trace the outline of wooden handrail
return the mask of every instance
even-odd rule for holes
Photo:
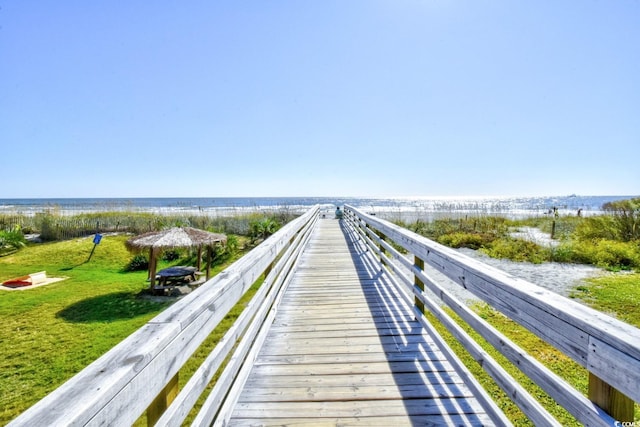
[[[176,376],[183,365],[245,293],[266,271],[270,270],[257,295],[266,299],[273,284],[281,283],[283,275],[287,275],[292,265],[291,261],[299,252],[318,218],[319,208],[315,206],[298,218],[290,222],[245,256],[158,315],[148,323],[11,422],[9,426],[60,425],[129,425],[136,421],[154,401],[162,413],[163,403],[157,404],[156,398],[164,392],[173,394]],[[215,372],[233,348],[236,340],[246,332],[241,328],[232,328],[214,350],[215,360],[207,359],[207,369]],[[184,407],[176,412],[174,407],[168,420],[181,419]],[[185,398],[179,395],[175,402],[194,401],[192,395]],[[264,300],[251,304],[254,310],[264,306]],[[188,391],[199,390],[198,386],[190,385]],[[250,320],[255,312],[240,318]],[[248,328],[248,321],[241,326]],[[287,250],[293,246],[297,250]]]
[[[490,360],[440,307],[423,292],[424,286],[432,291],[458,315],[569,412],[585,425],[612,425],[617,421],[624,422],[633,421],[633,402],[640,402],[640,330],[595,310],[489,266],[389,222],[364,213],[350,206],[345,206],[345,218],[367,241],[370,249],[378,253],[390,272],[414,295],[417,314],[426,322],[422,314],[424,309],[430,310],[467,349],[522,410],[538,425],[553,425],[554,421],[531,396],[522,396],[523,390],[514,390],[514,380],[498,371],[499,365]],[[549,370],[461,303],[424,271],[422,262],[429,265],[480,299],[526,328],[576,361],[590,372],[589,397],[585,396]],[[415,262],[410,261],[387,242],[392,242],[414,255]],[[406,271],[410,271],[412,277],[407,276]]]

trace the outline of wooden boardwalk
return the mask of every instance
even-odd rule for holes
[[[334,425],[427,426],[512,425],[507,417],[451,350],[441,340],[418,307],[424,305],[441,322],[519,409],[537,426],[561,426],[545,407],[550,400],[536,388],[531,393],[507,371],[516,367],[555,401],[554,411],[562,407],[582,425],[603,426],[634,423],[634,402],[640,402],[640,330],[605,314],[472,259],[403,228],[345,205],[345,220],[324,219],[318,205],[288,223],[244,257],[172,305],[11,422],[14,427],[49,425],[132,425],[145,414],[149,425],[176,426],[196,412],[192,425]],[[449,294],[444,285],[423,269],[422,265],[434,269],[560,351],[589,372],[588,396],[573,386]],[[179,375],[191,356],[214,331],[259,277],[267,277],[250,302],[187,382],[178,391]],[[407,268],[437,296],[438,303],[403,273]],[[507,359],[497,362],[479,341],[492,347]],[[453,320],[439,304],[443,303],[459,317]],[[212,390],[208,386],[227,361]],[[397,291],[393,279],[410,289]],[[379,256],[386,267],[381,270]]]
[[[491,425],[492,421],[423,328],[414,318],[411,309],[395,291],[370,256],[335,219],[319,221],[278,309],[278,313],[232,413],[229,425],[379,425],[383,426],[416,425]]]

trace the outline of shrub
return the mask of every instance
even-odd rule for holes
[[[526,261],[534,263],[541,263],[550,259],[550,251],[533,242],[519,239],[507,238],[500,238],[495,240],[487,247],[481,249],[481,251],[495,258],[504,258],[516,261]]]
[[[581,262],[576,259],[576,255],[572,244],[566,242],[557,246],[549,248],[550,261],[565,263],[577,263]]]
[[[227,240],[225,245],[217,244],[214,246],[212,251],[211,266],[215,266],[220,265],[232,259],[237,254],[240,249],[239,244],[238,237],[234,235],[227,235]],[[182,258],[180,258],[180,263],[184,265],[194,265],[198,264],[198,251],[193,248],[191,250],[186,252]],[[205,248],[202,249],[200,262],[203,269],[206,264],[207,260],[207,252]]]
[[[437,238],[438,242],[444,245],[455,248],[463,248],[478,249],[490,244],[494,240],[494,236],[487,234],[460,232],[451,233],[443,235]]]
[[[167,250],[162,253],[162,260],[167,261],[174,261],[180,258],[180,254],[179,251],[175,250]]]
[[[136,271],[147,270],[149,266],[148,261],[144,255],[139,254],[135,255],[125,267],[125,271],[131,272]]]
[[[613,270],[626,269],[636,269],[640,268],[640,245],[635,242],[620,242],[603,239],[599,240],[573,242],[573,258],[574,262],[586,263]]]

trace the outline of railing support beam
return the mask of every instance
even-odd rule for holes
[[[380,252],[379,259],[381,266],[384,266],[383,259],[384,259],[385,249],[381,242],[385,240],[386,237],[382,232],[376,231],[376,235],[379,237],[380,241],[379,245],[378,243],[378,248]]]
[[[176,374],[168,383],[147,409],[147,423],[148,427],[153,427],[179,393],[179,373]]]
[[[634,422],[634,401],[630,398],[592,373],[590,371],[589,376],[589,383],[588,396],[590,400],[601,408],[610,415],[617,421],[622,422]]]
[[[420,259],[419,257],[414,255],[414,265],[418,268],[423,271],[425,265],[424,260]],[[414,275],[414,285],[422,291],[426,290],[425,289],[425,285],[418,276]],[[415,305],[418,310],[423,313],[425,308],[423,303],[416,295],[414,298]]]

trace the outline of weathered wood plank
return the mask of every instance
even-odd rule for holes
[[[366,337],[369,336],[394,336],[401,332],[406,336],[423,336],[422,331],[419,332],[414,329],[408,330],[403,330],[398,328],[390,327],[383,323],[378,328],[373,329],[369,327],[365,329],[361,329],[346,327],[342,329],[321,329],[310,331],[292,331],[279,327],[273,329],[281,331],[279,335],[283,340],[290,339],[303,339],[332,338]],[[318,326],[328,326],[323,324]]]
[[[297,417],[308,418],[341,417],[363,417],[413,415],[436,415],[466,414],[471,415],[485,412],[473,399],[444,398],[436,399],[376,400],[374,404],[366,404],[361,400],[333,401],[322,401],[292,402],[288,401],[276,402],[239,402],[236,406],[234,416],[241,418]]]
[[[269,266],[265,283],[272,283],[265,298],[258,303],[256,309],[252,310],[253,318],[244,333],[235,350],[207,398],[201,407],[193,423],[195,425],[211,425],[217,415],[221,419],[227,419],[233,405],[237,400],[240,390],[239,384],[243,384],[248,373],[242,367],[246,364],[251,364],[257,355],[257,351],[264,342],[266,335],[264,325],[271,325],[276,314],[272,307],[277,306],[282,294],[281,290],[288,283],[290,274],[298,262],[300,253],[305,246],[317,220],[317,217],[305,225],[295,240],[290,241],[290,245],[282,257],[276,263]],[[252,300],[256,299],[257,293]]]
[[[314,418],[277,418],[265,419],[255,418],[243,419],[237,418],[233,419],[229,426],[240,427],[254,427],[257,425],[266,427],[299,426],[342,426],[346,427],[353,426],[382,427],[418,426],[427,427],[476,426],[487,426],[492,424],[491,420],[488,416],[478,415],[467,416],[454,414],[437,416],[431,415],[417,415],[365,417],[360,416],[351,418],[343,417],[334,418],[328,417],[322,419]]]
[[[376,373],[340,375],[316,376],[284,375],[268,377],[260,376],[252,376],[247,379],[247,390],[254,388],[264,388],[267,386],[274,388],[297,387],[349,387],[372,386],[382,386],[393,387],[399,385],[416,385],[425,386],[425,384],[453,384],[464,385],[464,382],[458,376],[444,375],[438,372],[427,371],[408,373],[393,373],[388,371],[383,373]]]
[[[357,386],[337,385],[330,387],[287,387],[251,388],[244,393],[242,402],[279,402],[283,401],[296,402],[312,401],[317,402],[344,401],[392,400],[414,399],[464,398],[474,398],[468,389],[452,386],[453,382],[442,384],[432,383],[427,386],[423,384],[396,384],[380,386],[374,386],[366,384],[361,384]]]
[[[333,345],[337,346],[346,345],[364,345],[379,344],[386,349],[393,351],[401,351],[405,348],[404,346],[416,345],[430,346],[433,341],[429,336],[423,334],[391,335],[382,335],[376,336],[368,333],[368,336],[336,337],[313,336],[308,338],[288,337],[279,336],[277,340],[272,340],[266,344],[268,348],[277,348],[283,346],[291,347],[308,346],[322,347],[326,345]]]
[[[353,363],[358,362],[362,363],[381,362],[391,363],[392,362],[413,362],[418,361],[422,363],[432,363],[437,366],[448,364],[448,359],[441,359],[440,354],[437,350],[428,349],[420,352],[398,352],[384,353],[380,352],[360,353],[307,354],[293,355],[266,354],[266,352],[262,352],[259,358],[254,362],[254,366],[260,365],[279,364],[287,365],[294,364],[322,364],[345,363]],[[435,370],[442,370],[441,367]]]
[[[413,373],[423,370],[430,372],[438,372],[438,368],[443,370],[439,372],[451,372],[451,365],[440,363],[433,363],[445,361],[436,359],[435,361],[421,361],[373,362],[363,363],[359,362],[322,364],[316,363],[279,365],[261,365],[255,366],[251,375],[264,376],[301,375],[299,376],[316,375],[356,375],[372,373],[384,373],[390,371],[395,374],[402,373]]]
[[[374,306],[357,306],[349,307],[348,305],[340,304],[334,304],[329,307],[321,306],[306,308],[301,307],[296,311],[286,310],[282,310],[282,314],[294,319],[298,318],[315,317],[330,317],[333,313],[346,316],[352,315],[354,317],[367,317],[371,318],[377,315],[385,314],[388,318],[395,315],[396,316],[403,312],[392,307]]]

